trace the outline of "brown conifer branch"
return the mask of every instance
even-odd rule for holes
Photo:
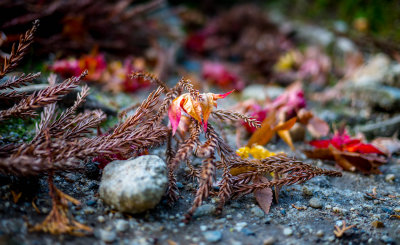
[[[120,136],[125,133],[123,132],[138,125],[139,122],[143,121],[148,118],[150,113],[158,103],[158,100],[161,94],[164,90],[162,87],[158,87],[157,90],[153,91],[142,103],[136,111],[135,114],[129,117],[122,123],[117,126],[114,130],[111,136],[112,137],[120,137]]]
[[[18,77],[15,76],[11,78],[5,82],[1,84],[0,85],[0,90],[18,88],[24,86],[31,82],[32,82],[32,80],[37,78],[39,77],[41,73],[39,72],[35,73],[31,73],[27,74],[28,75],[23,74]]]
[[[216,133],[210,124],[208,124],[207,128],[210,129],[211,127],[211,130],[207,130],[206,135],[207,141],[202,145],[198,145],[196,149],[195,154],[197,157],[204,158],[208,158],[212,156],[218,144],[218,139]]]
[[[182,162],[186,160],[192,153],[196,146],[196,143],[198,138],[200,134],[201,128],[199,123],[193,119],[192,121],[191,119],[190,132],[190,137],[187,139],[185,141],[179,148],[175,156],[171,161],[171,167],[174,171],[178,165]]]
[[[9,57],[4,59],[4,61],[0,69],[0,79],[2,78],[9,72],[16,68],[16,67],[21,61],[24,56],[27,52],[29,48],[33,41],[34,35],[39,25],[39,20],[35,20],[31,29],[27,31],[26,32],[26,33],[20,36],[19,42],[17,47],[15,50],[15,43],[13,44],[11,52]]]
[[[214,110],[216,111],[212,111],[211,115],[216,118],[222,121],[235,122],[237,123],[242,121],[252,127],[258,128],[261,126],[261,122],[253,118],[240,113],[226,110]]]
[[[36,140],[39,136],[44,136],[44,130],[48,129],[49,125],[54,118],[55,114],[56,107],[56,103],[55,103],[45,106],[41,114],[41,118],[40,122],[35,125],[36,127],[36,135],[32,142]]]
[[[214,157],[210,157],[203,160],[202,166],[202,170],[200,176],[200,180],[199,187],[196,193],[196,196],[192,204],[192,206],[186,214],[185,217],[185,221],[188,222],[191,218],[196,209],[202,204],[203,200],[204,200],[209,196],[215,176],[216,166],[214,161]]]
[[[36,115],[35,111],[36,109],[55,102],[60,99],[60,97],[68,93],[79,84],[81,79],[87,74],[87,70],[79,76],[68,79],[61,83],[54,86],[51,86],[27,97],[20,101],[21,102],[8,109],[0,112],[0,121],[7,119],[11,117],[19,117],[34,116]]]
[[[25,94],[27,93],[21,93],[14,91],[11,91],[7,92],[0,92],[0,100],[5,102],[10,101],[14,101],[19,100],[27,95]]]
[[[171,89],[162,81],[155,75],[150,73],[142,72],[135,72],[130,75],[131,78],[141,78],[143,79],[159,85],[161,87],[165,89],[163,90],[167,93],[171,91]]]
[[[63,130],[65,130],[65,131],[62,137],[65,139],[69,139],[80,138],[84,136],[86,134],[90,133],[89,129],[94,128],[95,128],[102,122],[106,119],[106,116],[104,112],[100,110],[95,110],[93,111],[89,111],[78,115],[74,118],[72,120],[69,124],[64,126]]]

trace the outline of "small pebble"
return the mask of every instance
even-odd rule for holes
[[[256,235],[255,232],[247,228],[244,228],[240,231],[243,233],[247,236],[255,236]]]
[[[263,240],[263,245],[273,245],[275,242],[275,238],[271,236],[272,237],[268,237]]]
[[[236,223],[236,224],[234,228],[236,231],[241,231],[243,228],[247,226],[247,223],[245,222],[240,222]]]
[[[255,216],[259,217],[263,217],[265,214],[264,212],[260,207],[256,206],[251,209],[251,213]]]
[[[226,218],[222,218],[215,220],[215,222],[213,223],[218,224],[224,224],[226,222]]]
[[[286,211],[283,209],[281,209],[280,212],[282,215],[286,215]]]
[[[176,182],[176,184],[177,188],[181,189],[185,187],[184,186],[181,182]]]
[[[129,222],[125,220],[121,219],[119,219],[115,221],[115,226],[117,231],[119,232],[123,232],[127,230],[128,230],[129,226]]]
[[[394,214],[393,210],[389,208],[385,207],[384,208],[383,206],[382,211],[389,214]]]
[[[99,216],[98,215],[97,220],[99,223],[104,223],[105,222],[105,218],[103,216]]]
[[[340,227],[341,226],[343,225],[343,221],[341,220],[339,220],[335,222],[335,225]]]
[[[342,213],[342,210],[338,207],[333,207],[332,210],[333,212],[338,213]]]
[[[88,207],[84,209],[84,213],[87,214],[91,214],[95,213],[96,210],[95,209],[91,207]]]
[[[98,202],[96,200],[90,200],[85,203],[89,206],[93,206]]]
[[[315,197],[314,197],[310,199],[309,202],[309,206],[316,209],[321,209],[323,205],[320,199]]]
[[[383,228],[384,227],[384,223],[380,221],[376,220],[372,222],[371,225],[376,228]]]
[[[392,183],[395,179],[395,175],[393,174],[388,174],[385,176],[385,180],[390,183]]]
[[[286,236],[291,236],[293,234],[293,230],[291,228],[287,227],[283,229],[283,234]]]
[[[241,208],[241,205],[237,202],[233,202],[231,205],[232,208],[239,208],[237,209]]]
[[[200,230],[204,232],[205,231],[207,230],[207,226],[205,225],[200,225]]]
[[[243,245],[243,243],[239,241],[234,240],[230,240],[229,243],[231,245]]]
[[[395,243],[394,239],[386,235],[383,235],[381,238],[382,241],[387,244],[395,244]]]
[[[313,191],[308,188],[305,186],[303,186],[302,190],[304,195],[307,196],[313,196]]]
[[[222,238],[222,233],[220,231],[214,230],[216,231],[207,231],[203,233],[204,235],[204,237],[207,242],[211,242],[212,243],[220,241]]]
[[[215,213],[216,207],[214,205],[210,204],[205,204],[203,205],[202,205],[198,208],[196,210],[194,214],[194,217],[198,217],[203,216],[210,215]]]
[[[104,242],[109,243],[113,242],[116,238],[117,236],[116,232],[112,231],[108,231],[103,229],[100,229],[98,235],[100,239]]]
[[[398,206],[394,208],[394,212],[400,212],[400,206]]]
[[[324,234],[323,230],[319,230],[316,232],[316,236],[319,237],[323,237],[324,235]]]
[[[335,240],[335,236],[329,236],[327,240],[330,242],[336,241]]]

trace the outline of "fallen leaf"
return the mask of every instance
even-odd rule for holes
[[[260,160],[276,155],[278,153],[268,151],[268,150],[263,147],[259,145],[253,145],[251,148],[247,146],[239,148],[235,153],[243,159],[246,159],[250,157],[250,155],[254,158]],[[231,175],[235,176],[245,172],[254,171],[255,169],[254,167],[250,167],[246,166],[244,167],[240,167],[232,168],[230,171]]]
[[[327,136],[329,133],[329,125],[323,120],[315,116],[313,116],[308,122],[306,125],[307,129],[313,137],[319,138],[322,137]]]
[[[290,134],[288,130],[281,130],[277,131],[278,135],[290,146],[291,150],[295,151],[295,148],[292,141]]]
[[[256,189],[258,190],[254,191],[254,195],[257,201],[257,202],[263,211],[267,214],[269,213],[273,198],[272,188],[265,188],[263,189]],[[268,181],[268,179],[266,177],[262,176],[257,176],[259,177],[254,180],[255,183],[267,183]]]
[[[315,140],[308,143],[315,148],[312,150],[306,150],[305,153],[309,158],[314,158],[331,160],[335,160],[338,166],[343,169],[349,171],[353,171],[358,170],[366,174],[375,174],[380,173],[378,167],[387,162],[387,159],[384,153],[379,149],[373,145],[364,143],[359,139],[350,137],[345,130],[341,132],[336,132],[331,139],[325,140]]]
[[[268,113],[268,115],[262,123],[261,127],[255,131],[249,140],[247,146],[251,146],[255,144],[262,145],[264,145],[270,141],[274,134],[273,126],[276,122],[276,112],[273,110]]]
[[[274,131],[280,131],[287,130],[291,129],[294,125],[296,123],[297,119],[298,118],[294,117],[290,119],[285,122],[283,122],[279,123],[276,127],[275,125]]]
[[[270,141],[273,136],[277,133],[294,151],[294,148],[291,137],[289,132],[290,128],[292,128],[296,122],[297,118],[292,118],[285,122],[277,123],[276,112],[273,110],[268,113],[267,118],[263,122],[260,128],[256,130],[250,138],[248,142],[247,146],[251,146],[256,144],[259,145],[264,145]]]
[[[168,112],[168,116],[172,126],[173,134],[175,134],[180,122],[182,110],[203,125],[205,132],[207,129],[207,124],[209,116],[213,108],[218,106],[216,102],[218,99],[222,99],[234,91],[234,90],[224,94],[205,93],[199,95],[200,101],[194,98],[188,93],[183,94],[173,100],[169,108]]]

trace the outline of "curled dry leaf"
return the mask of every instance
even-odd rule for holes
[[[255,144],[264,145],[269,142],[276,132],[289,146],[294,151],[294,147],[289,131],[294,125],[298,119],[296,117],[292,118],[287,121],[278,123],[277,121],[276,112],[274,111],[270,111],[267,117],[263,122],[260,128],[256,130],[249,140],[247,146],[251,146]]]
[[[173,130],[174,135],[179,125],[179,123],[181,118],[182,110],[193,118],[197,121],[202,124],[205,131],[207,130],[208,119],[214,107],[218,107],[216,101],[224,98],[235,90],[229,92],[224,94],[204,93],[199,95],[199,99],[193,98],[190,93],[186,93],[181,95],[173,100],[168,112],[169,119]]]
[[[303,108],[298,111],[297,115],[299,122],[300,122],[304,125],[306,125],[307,129],[313,137],[318,138],[326,136],[329,134],[329,126],[325,121],[320,118],[316,116],[310,111],[304,108]]]
[[[312,150],[306,150],[305,153],[309,158],[314,158],[326,160],[335,160],[337,165],[341,168],[347,171],[353,171],[358,170],[367,174],[375,174],[380,173],[378,167],[387,162],[387,159],[385,155],[382,151],[371,144],[362,143],[360,139],[351,138],[345,131],[343,132],[336,132],[332,138],[327,140],[315,140],[308,143],[314,147]]]

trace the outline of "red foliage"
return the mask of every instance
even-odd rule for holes
[[[373,153],[383,155],[385,154],[380,150],[371,144],[368,144],[362,143],[360,139],[351,138],[347,133],[348,132],[345,131],[341,132],[335,132],[335,133],[331,139],[323,140],[315,140],[308,143],[316,148],[329,148],[329,144],[330,145],[334,146],[337,150],[351,152],[355,152],[365,154],[369,154]]]

